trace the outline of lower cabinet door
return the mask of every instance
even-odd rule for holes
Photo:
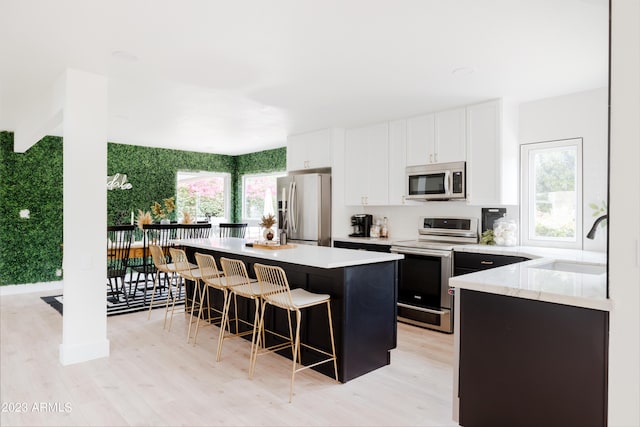
[[[460,424],[464,426],[604,426],[607,419],[607,382],[608,312],[466,290],[460,290],[460,369],[459,374]]]

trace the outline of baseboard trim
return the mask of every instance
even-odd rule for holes
[[[108,339],[79,344],[60,344],[60,362],[63,366],[84,362],[101,358],[109,357],[110,353],[109,346],[110,344]]]
[[[0,286],[0,296],[20,294],[33,293],[52,290],[50,291],[63,290],[63,281],[56,281],[54,282],[45,282],[24,284],[12,285],[8,285]]]

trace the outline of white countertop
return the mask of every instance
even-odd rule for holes
[[[589,263],[606,264],[607,257],[605,252],[586,251],[574,249],[565,249],[525,246],[510,246],[484,245],[476,244],[474,245],[462,245],[454,247],[454,251],[474,253],[483,253],[499,255],[503,255],[520,256],[533,259],[536,258],[551,258],[559,260]]]
[[[606,274],[588,274],[539,268],[540,266],[556,261],[566,261],[589,264],[606,265],[606,253],[571,250],[524,247],[508,247],[477,245],[470,245],[454,249],[463,252],[488,253],[502,255],[514,255],[528,257],[542,257],[528,261],[454,277],[449,280],[450,287],[473,290],[490,293],[606,311],[611,310],[611,301],[606,298]]]
[[[185,239],[174,242],[198,249],[205,249],[258,258],[275,261],[328,269],[392,261],[402,259],[404,255],[386,253],[327,247],[297,244],[294,248],[282,249],[262,249],[245,246],[247,240],[238,238],[208,238],[204,239]]]

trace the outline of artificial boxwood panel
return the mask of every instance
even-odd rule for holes
[[[239,221],[242,216],[242,176],[246,174],[253,174],[286,171],[286,147],[279,148],[252,153],[237,156],[236,170],[234,176],[235,182],[231,182],[236,195],[233,214],[234,220]]]
[[[202,171],[225,172],[230,173],[233,179],[237,159],[233,156],[156,148],[108,143],[108,175],[125,174],[132,188],[127,190],[109,190],[107,196],[108,224],[129,223],[131,212],[134,211],[136,218],[138,210],[149,211],[152,204],[156,201],[162,203],[163,199],[175,196],[176,192],[176,175],[178,171]],[[170,220],[177,220],[177,211],[170,214]],[[232,194],[231,207],[235,202]]]
[[[0,135],[0,210],[0,278],[0,285],[43,282],[61,280],[55,273],[62,265],[63,213],[63,161],[62,138],[47,136],[24,153],[13,153],[13,133],[2,131]],[[20,217],[20,210],[29,209],[29,219]]]
[[[0,131],[0,242],[0,285],[44,282],[60,280],[55,271],[62,267],[63,211],[63,187],[62,138],[49,136],[44,138],[24,153],[13,153],[13,132]],[[286,149],[282,148],[237,156],[231,156],[108,143],[108,175],[125,174],[132,188],[128,190],[107,190],[108,224],[129,223],[132,210],[137,215],[137,209],[149,210],[152,203],[175,195],[176,171],[206,171],[231,173],[231,190],[232,222],[240,217],[241,208],[240,191],[242,174],[281,171],[286,170]],[[19,212],[23,209],[30,209],[30,219],[20,219]]]

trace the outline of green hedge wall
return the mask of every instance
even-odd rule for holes
[[[0,285],[53,281],[60,280],[55,271],[62,267],[63,213],[63,160],[62,139],[57,137],[45,137],[23,154],[13,152],[13,133],[0,131],[0,211]],[[20,212],[27,208],[30,212],[30,219],[20,218]]]
[[[176,196],[176,172],[181,171],[204,171],[227,172],[233,176],[235,172],[237,159],[232,156],[164,149],[108,143],[108,176],[118,173],[127,175],[127,179],[133,188],[126,190],[111,190],[107,192],[108,224],[129,223],[132,210],[137,215],[138,209],[148,211],[155,200],[161,203],[162,199]],[[177,220],[175,210],[170,216],[170,220]],[[235,201],[232,194],[232,206]]]
[[[0,242],[0,285],[42,282],[60,280],[55,272],[62,267],[61,245],[63,237],[62,137],[46,137],[22,154],[13,152],[13,133],[2,131],[0,135],[0,201]],[[129,223],[131,211],[137,213],[138,209],[148,210],[153,202],[175,195],[176,171],[200,171],[229,172],[232,178],[231,187],[232,221],[239,220],[241,213],[241,178],[242,174],[281,171],[286,170],[286,148],[281,148],[237,156],[232,156],[108,143],[108,175],[126,174],[132,189],[107,191],[108,224]],[[31,219],[27,220],[18,217],[21,209],[30,209]]]

